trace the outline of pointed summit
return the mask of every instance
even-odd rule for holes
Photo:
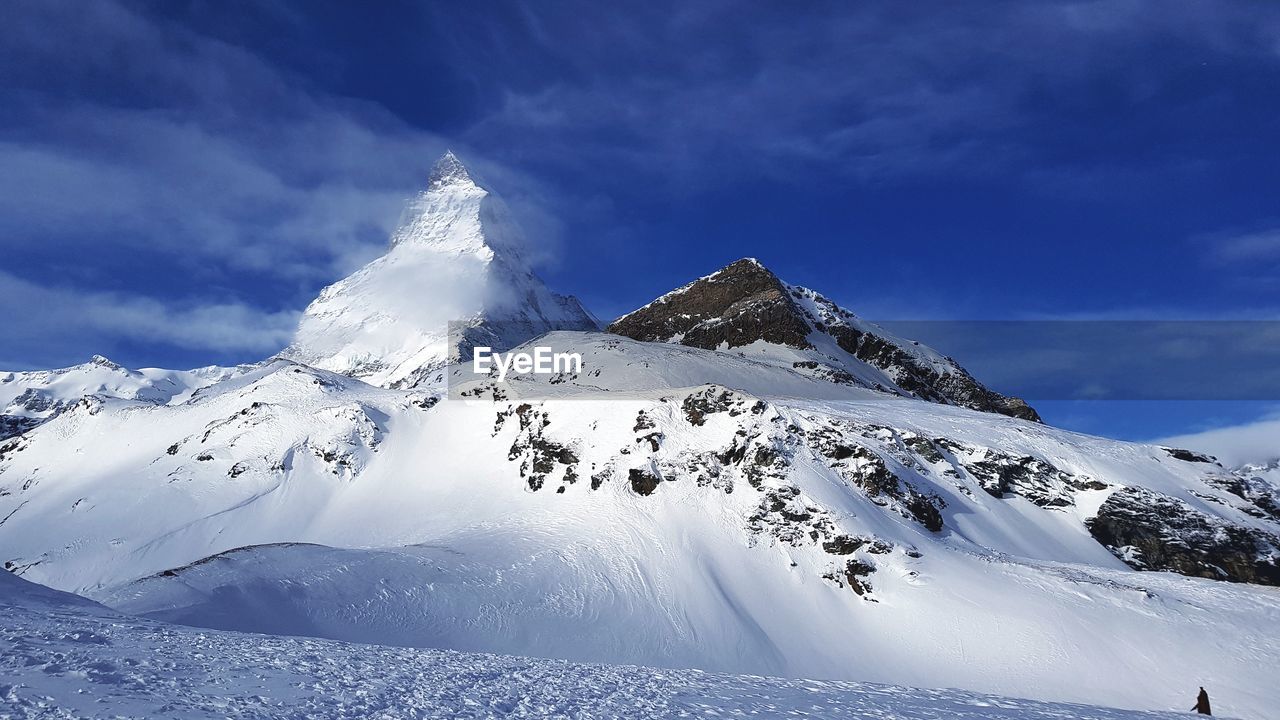
[[[707,349],[740,347],[758,341],[796,348],[812,348],[807,338],[812,331],[784,283],[754,258],[744,258],[661,297],[643,308],[615,320],[607,331],[644,341],[675,341],[686,345]]]
[[[281,357],[385,386],[412,387],[436,377],[435,371],[470,347],[471,336],[449,339],[447,330],[451,323],[464,324],[499,352],[552,329],[578,328],[597,329],[597,323],[576,299],[551,292],[531,270],[522,251],[527,240],[499,197],[479,184],[451,151],[444,153],[431,172],[428,188],[408,201],[386,253],[349,276],[325,288],[304,312],[293,341]]]
[[[791,364],[792,368],[845,384],[857,384],[919,398],[1038,421],[1038,414],[1022,400],[998,394],[982,385],[953,360],[932,349],[894,335],[844,309],[812,290],[787,284],[754,258],[744,258],[667,294],[610,324],[607,331],[645,342],[671,342],[709,350],[728,350],[753,346],[753,357],[768,357],[771,352]]]
[[[448,149],[433,166],[426,189],[407,201],[396,230],[391,235],[391,248],[406,245],[431,248],[438,251],[489,254],[498,248],[514,254],[516,228],[498,227],[509,224],[505,207],[499,199],[480,185],[452,151]],[[483,204],[487,212],[480,211]]]
[[[465,184],[476,185],[475,181],[466,168],[451,150],[446,150],[445,154],[435,163],[428,180],[428,190],[434,190],[445,186],[457,184]]]

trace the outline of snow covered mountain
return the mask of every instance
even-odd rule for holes
[[[197,390],[243,371],[247,368],[225,368],[213,366],[186,371],[154,369],[129,370],[101,356],[95,355],[89,362],[63,369],[22,372],[0,372],[0,440],[26,432],[75,404],[91,402],[90,398],[110,397],[154,404],[164,404],[186,400]]]
[[[1212,687],[1220,712],[1264,718],[1280,699],[1270,674],[1280,663],[1280,559],[1280,493],[1264,474],[1240,474],[1194,452],[1087,437],[1043,425],[1027,405],[987,389],[944,355],[892,336],[750,261],[739,261],[617,320],[608,332],[552,331],[528,343],[582,354],[582,370],[547,376],[475,377],[446,359],[466,352],[442,332],[446,321],[467,317],[472,336],[499,344],[588,317],[577,304],[548,292],[527,269],[495,199],[447,155],[383,258],[327,289],[311,308],[287,354],[159,403],[113,392],[77,403],[0,444],[0,563],[23,577],[143,616],[213,628],[602,662],[949,687],[1045,699],[1167,710],[1200,684]]]
[[[1280,596],[1271,588],[1132,571],[1126,562],[1205,576],[1266,579],[1275,562],[1275,521],[1222,481],[1223,469],[1158,448],[1080,436],[1032,422],[835,383],[737,354],[565,331],[537,341],[583,351],[583,373],[578,377],[471,382],[467,400],[440,400],[440,390],[394,390],[282,360],[210,387],[183,404],[158,406],[108,399],[90,408],[75,408],[0,447],[0,541],[7,568],[54,587],[82,592],[128,611],[198,625],[400,644],[778,675],[897,682],[1163,709],[1188,687],[1211,683],[1237,713],[1261,718],[1277,696],[1265,677],[1280,661],[1280,641],[1259,631],[1280,621]],[[1094,530],[1101,517],[1115,543],[1108,549]]]
[[[530,269],[524,250],[526,241],[502,200],[478,182],[450,151],[439,160],[429,178],[427,189],[408,203],[386,254],[329,287],[305,310],[294,340],[281,356],[387,387],[413,387],[425,382],[448,361],[469,356],[470,347],[484,344],[502,351],[532,337],[554,329],[595,330],[597,323],[576,298],[551,293]]]
[[[672,342],[707,349],[738,349],[749,356],[779,360],[809,374],[840,382],[1038,421],[1038,414],[1020,399],[1005,397],[984,387],[952,359],[918,343],[899,338],[853,314],[812,290],[784,283],[755,259],[744,259],[660,297],[653,302],[614,321],[608,331],[645,341]]]

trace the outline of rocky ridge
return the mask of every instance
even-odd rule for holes
[[[765,344],[800,351],[792,367],[836,382],[857,384],[889,392],[1037,421],[1040,416],[1021,399],[1003,396],[983,386],[953,360],[917,343],[902,340],[863,320],[814,291],[787,284],[754,259],[743,259],[667,294],[609,324],[608,331],[647,342],[670,342],[706,349],[732,349]]]

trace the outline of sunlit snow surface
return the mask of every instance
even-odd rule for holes
[[[49,419],[90,395],[130,400],[151,404],[179,404],[189,399],[198,390],[250,370],[249,366],[226,368],[213,366],[184,371],[149,368],[138,370],[127,369],[101,356],[94,356],[89,362],[61,369],[11,372],[0,372],[0,415],[31,420],[34,425]]]
[[[361,645],[311,639],[197,630],[119,615],[104,607],[0,573],[0,718],[157,717],[180,718],[277,718],[593,717],[644,718],[695,717],[789,717],[917,719],[1133,720],[1174,716],[1003,698],[953,690],[922,690],[872,684],[794,680],[624,666],[594,665],[493,655]]]
[[[1203,481],[1214,465],[1178,461],[1159,448],[1083,436],[1024,421],[826,383],[744,356],[582,333],[557,343],[584,351],[584,374],[561,382],[510,383],[508,400],[436,400],[444,388],[395,391],[284,361],[269,363],[168,406],[114,399],[67,411],[11,444],[0,464],[0,556],[30,580],[84,593],[126,612],[220,628],[319,636],[339,640],[713,671],[893,683],[1156,710],[1183,707],[1203,683],[1224,716],[1270,718],[1278,698],[1273,669],[1280,666],[1280,590],[1130,570],[1091,537],[1083,524],[1110,490],[1083,490],[1064,508],[1042,508],[1022,497],[989,495],[967,473],[905,453],[897,443],[908,434],[1043,458],[1065,472],[1170,494],[1211,517],[1264,527],[1266,521],[1242,513],[1240,500]],[[843,441],[876,450],[917,487],[945,498],[943,530],[935,533],[852,485],[807,444],[837,425]],[[838,532],[881,539],[893,547],[863,557],[876,566],[868,598],[824,577],[843,560],[806,534],[791,543],[752,523],[770,489],[797,487],[797,500]],[[790,463],[755,489],[740,466],[722,465],[716,484],[703,484],[681,467],[732,446],[740,436],[793,452]],[[523,474],[533,428],[541,439],[574,449],[579,475],[573,483],[560,462],[536,492]],[[742,413],[716,412],[694,426],[683,403],[713,382],[733,390]],[[668,479],[649,497],[634,493],[627,476],[636,468],[664,468]],[[201,561],[236,548],[273,543],[316,543],[270,547]],[[551,421],[523,428],[517,407]],[[642,410],[653,427],[636,430]],[[656,449],[643,436],[662,433]],[[594,399],[569,400],[587,388]]]

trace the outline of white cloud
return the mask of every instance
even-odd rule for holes
[[[1227,264],[1265,263],[1274,265],[1280,262],[1280,227],[1266,230],[1227,237],[1205,240],[1209,245],[1211,256],[1220,263]]]
[[[151,343],[160,342],[188,349],[259,353],[264,356],[274,353],[286,345],[297,322],[298,313],[290,311],[264,311],[234,300],[214,301],[162,301],[137,294],[84,291],[68,287],[39,285],[0,271],[0,316],[6,317],[5,334],[12,347],[38,346],[56,354],[64,348],[81,346],[88,339],[104,349],[121,340]]]
[[[55,140],[0,143],[0,229],[7,243],[41,242],[50,247],[74,250],[108,235],[119,248],[207,259],[230,268],[250,269],[293,279],[330,279],[348,269],[351,252],[381,248],[403,201],[421,181],[441,144],[429,135],[389,133],[375,139],[376,132],[336,113],[321,111],[303,127],[263,124],[257,137],[218,132],[194,122],[145,111],[80,106],[54,109],[34,118]],[[351,147],[364,147],[362,161],[382,171],[353,168],[347,154]]]
[[[1250,463],[1264,463],[1280,458],[1280,408],[1276,408],[1260,420],[1250,423],[1164,438],[1154,441],[1162,445],[1186,448],[1212,454],[1228,466]]]

